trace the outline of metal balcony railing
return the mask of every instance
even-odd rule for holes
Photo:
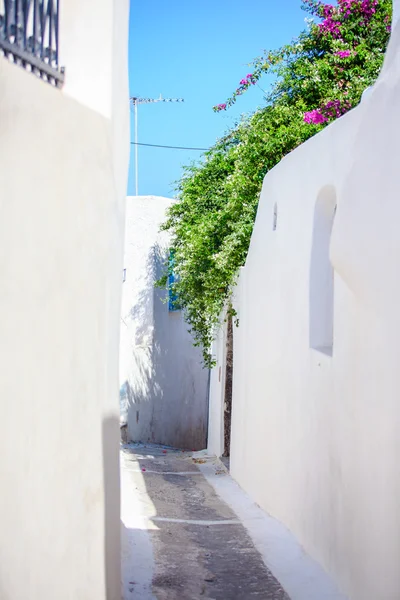
[[[58,87],[62,86],[64,79],[64,69],[59,67],[59,0],[0,0],[0,51],[9,59],[48,82]]]

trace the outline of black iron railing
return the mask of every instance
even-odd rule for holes
[[[45,80],[58,87],[62,86],[64,79],[64,69],[59,67],[59,0],[0,0],[0,51],[9,59],[20,65]]]

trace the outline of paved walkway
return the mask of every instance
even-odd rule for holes
[[[266,566],[243,525],[231,508],[218,496],[201,471],[203,460],[192,458],[191,453],[151,446],[129,445],[122,450],[122,511],[123,575],[124,599],[191,600],[290,600],[288,596]],[[229,477],[224,470],[214,466],[214,473],[222,478]]]

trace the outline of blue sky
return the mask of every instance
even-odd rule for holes
[[[184,97],[184,104],[161,104],[139,105],[138,141],[143,143],[207,148],[230,127],[241,114],[253,110],[262,103],[263,91],[256,85],[238,100],[236,105],[225,113],[214,113],[211,106],[224,102],[233,91],[241,78],[251,71],[247,65],[265,49],[272,49],[287,43],[305,27],[304,18],[308,15],[300,9],[301,0],[131,0],[129,61],[130,95],[146,97]],[[201,152],[139,147],[139,194],[173,197],[174,193],[173,183],[181,176],[183,166],[200,157]],[[129,172],[128,194],[134,194],[133,147],[131,145],[131,162]],[[131,140],[134,140],[133,112],[131,117]],[[267,88],[268,82],[265,77],[259,84]]]

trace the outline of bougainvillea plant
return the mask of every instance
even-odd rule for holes
[[[392,1],[388,0],[338,0],[336,4],[329,4],[316,0],[302,0],[303,8],[308,12],[307,27],[292,43],[277,50],[265,52],[251,64],[251,71],[241,81],[231,97],[214,107],[215,112],[226,111],[266,73],[273,72],[275,82],[265,99],[265,106],[244,119],[204,154],[202,160],[185,168],[177,187],[177,201],[170,209],[162,229],[170,231],[175,261],[174,270],[178,276],[174,290],[197,345],[202,347],[205,365],[212,366],[211,347],[223,308],[229,305],[231,290],[239,269],[245,263],[256,213],[259,195],[264,177],[283,157],[320,130],[358,104],[365,89],[373,84],[379,73],[390,33]],[[165,286],[169,272],[167,266],[165,275],[158,283]]]
[[[236,102],[237,98],[258,81],[267,72],[272,72],[281,80],[277,85],[277,92],[302,92],[298,85],[293,88],[294,78],[299,85],[306,78],[312,90],[308,90],[304,100],[315,103],[304,115],[305,122],[319,124],[326,123],[342,115],[359,101],[361,92],[374,81],[379,70],[390,30],[391,2],[383,0],[338,0],[337,5],[327,4],[317,0],[303,0],[303,8],[311,14],[308,24],[308,30],[304,32],[291,45],[285,46],[276,51],[265,52],[263,56],[255,60],[252,66],[254,70],[239,82],[239,86],[227,101],[214,107],[215,112],[226,110]],[[339,110],[331,110],[334,105]]]

